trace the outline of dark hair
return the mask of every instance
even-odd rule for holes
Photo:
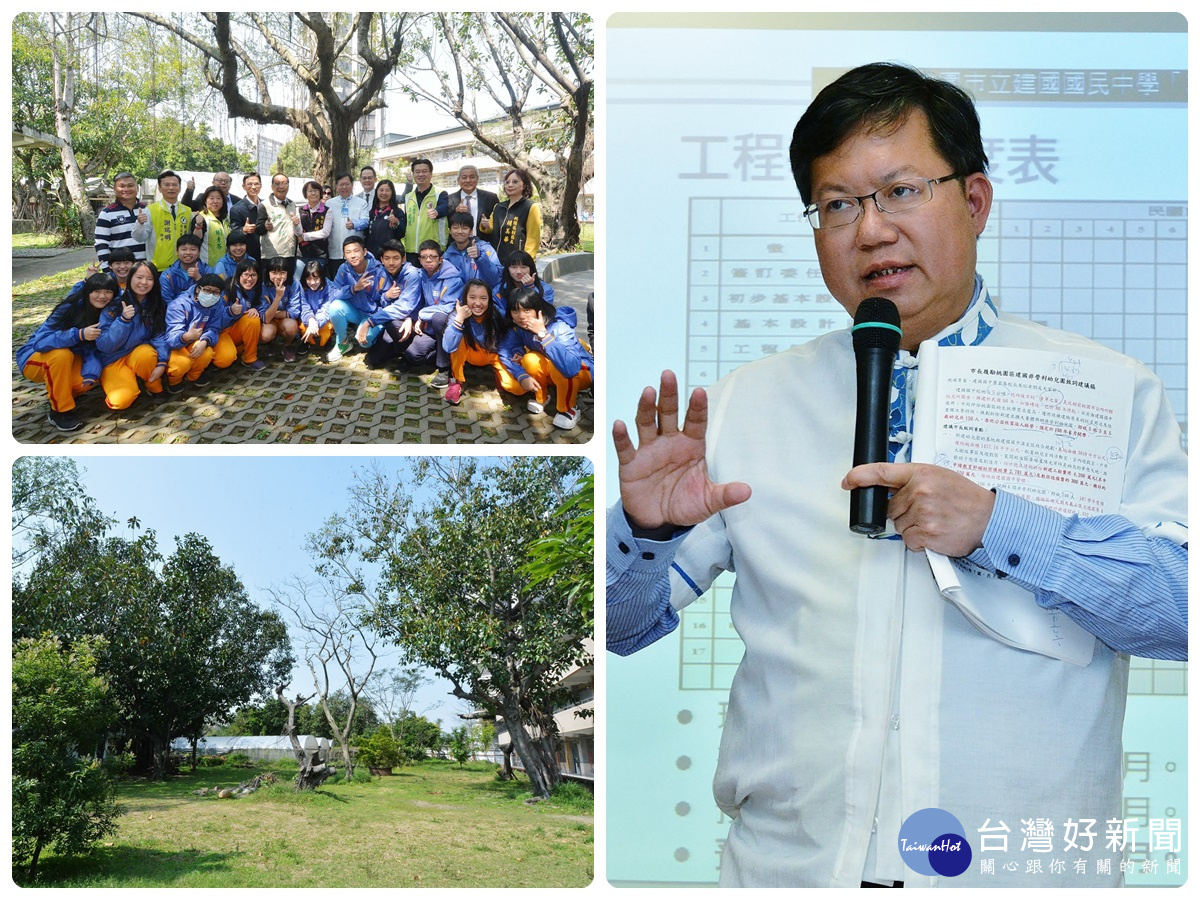
[[[528,252],[523,250],[513,250],[509,256],[508,261],[503,267],[503,272],[499,287],[502,296],[507,298],[514,290],[524,286],[512,279],[508,269],[513,265],[526,265],[535,279],[529,287],[536,288],[544,298],[544,287],[536,266],[536,262]]]
[[[859,129],[888,131],[902,126],[913,112],[919,110],[926,116],[935,149],[946,160],[953,173],[963,176],[987,171],[988,161],[982,145],[979,120],[973,101],[965,91],[948,82],[928,77],[911,67],[892,63],[872,63],[851,70],[820,91],[796,124],[790,148],[792,173],[804,204],[810,204],[812,197],[811,165],[818,158],[832,152]]]
[[[164,178],[171,177],[175,177],[182,185],[182,180],[178,173],[168,169],[161,172],[157,177],[158,182],[160,185]]]
[[[474,220],[470,213],[466,212],[455,211],[450,213],[448,220],[448,226],[459,225],[464,225],[468,227],[474,227]]]
[[[468,292],[473,287],[481,287],[488,296],[488,307],[482,318],[484,332],[482,348],[496,353],[501,339],[508,329],[509,325],[496,307],[491,289],[481,278],[468,279],[463,286],[459,301],[460,304],[465,304]],[[477,349],[481,346],[476,341],[472,329],[464,323],[463,337],[470,349]]]
[[[126,291],[130,299],[139,305],[139,315],[146,329],[153,335],[164,334],[166,327],[166,303],[161,294],[160,274],[152,262],[145,259],[137,262],[130,271]],[[148,269],[153,281],[151,289],[140,302],[133,296],[132,277],[142,268]]]
[[[418,250],[418,257],[421,252],[427,250],[436,250],[440,257],[444,255],[442,245],[436,240],[428,239],[420,243]]]
[[[396,189],[394,183],[389,179],[384,178],[377,181],[372,199],[371,212],[372,214],[379,210],[379,188],[384,185],[388,186],[391,192],[391,197],[388,203],[391,208],[396,208],[398,200]]]
[[[522,198],[528,199],[532,197],[532,182],[531,177],[528,172],[522,169],[511,169],[506,172],[501,180],[501,186],[506,181],[511,174],[515,174],[519,177],[523,184]]]
[[[374,167],[370,165],[366,165],[360,168],[360,177],[363,172],[370,170],[373,174],[377,174],[377,173]]]
[[[320,195],[323,195],[324,188],[321,184],[313,180],[309,180],[302,186],[302,194],[307,200],[307,196],[309,189],[315,187]]]
[[[226,241],[226,248],[233,244],[248,245],[249,239],[245,233],[239,229],[235,229],[228,234]]]
[[[256,172],[249,172],[243,176],[243,185],[251,178],[258,178],[261,184],[261,176]]]
[[[258,263],[247,258],[238,262],[233,275],[229,279],[225,287],[225,302],[230,306],[236,301],[243,289],[240,284],[241,277],[247,271],[253,271],[258,276]],[[260,276],[253,290],[258,295],[254,297],[247,296],[247,300],[252,302],[262,297],[262,281]]]
[[[427,165],[432,173],[434,167],[431,160],[426,158],[417,158],[412,161],[410,165],[410,171],[415,171],[415,167],[420,164]]]
[[[512,317],[512,311],[516,308],[541,312],[547,327],[556,317],[555,307],[546,300],[541,292],[533,285],[518,287],[508,296],[506,310],[506,319],[511,326],[517,327]]]
[[[267,262],[266,269],[269,278],[269,273],[279,271],[286,273],[290,282],[292,272],[294,268],[290,261],[284,258],[278,257],[273,257]]]
[[[135,261],[135,258],[131,250],[127,247],[119,247],[115,248],[111,248],[109,253],[108,260],[109,263],[123,261]]]
[[[202,276],[200,280],[196,283],[196,290],[202,287],[215,287],[223,291],[226,286],[226,281],[218,274],[214,272],[210,272],[209,274]]]
[[[322,289],[327,286],[327,279],[324,267],[321,260],[314,259],[306,262],[303,270],[301,280],[303,286],[307,289],[307,279],[314,272],[320,276]]]
[[[342,245],[343,249],[352,244],[357,244],[363,246],[365,249],[365,243],[361,236],[351,234],[344,239]]]
[[[389,239],[380,246],[380,259],[382,258],[382,254],[387,251],[393,251],[398,252],[401,256],[402,260],[406,259],[407,252],[403,245],[400,241],[393,239]]]
[[[176,244],[177,249],[183,246],[191,244],[199,248],[202,246],[202,239],[193,233],[189,232],[183,234],[177,239]]]
[[[221,196],[223,205],[225,200],[225,194],[219,187],[212,185],[203,191],[200,198],[202,210],[207,207],[207,199],[210,194],[215,193]]]
[[[334,177],[334,183],[335,187],[342,179],[349,179],[353,185],[353,178],[349,172],[339,172]]]
[[[98,322],[102,311],[92,306],[88,299],[91,293],[100,290],[110,290],[114,300],[121,291],[114,276],[106,272],[99,272],[87,277],[78,288],[70,293],[65,299],[55,306],[47,318],[47,322],[53,322],[58,329],[75,328],[85,328]]]

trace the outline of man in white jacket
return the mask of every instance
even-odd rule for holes
[[[854,432],[855,366],[849,333],[837,332],[741,368],[712,388],[694,392],[680,430],[676,379],[665,372],[658,393],[647,387],[637,405],[637,448],[622,421],[613,425],[622,501],[608,516],[608,648],[626,655],[676,628],[677,610],[703,593],[721,570],[737,571],[730,615],[746,649],[731,690],[713,792],[732,823],[722,856],[721,884],[737,886],[1097,886],[1121,883],[1120,853],[1105,845],[1113,820],[1121,820],[1121,732],[1130,654],[1187,658],[1186,458],[1162,386],[1144,366],[1090,341],[999,313],[977,272],[975,247],[991,209],[992,191],[975,108],[963,91],[902,66],[875,63],[849,72],[820,93],[797,125],[790,156],[828,290],[851,315],[869,296],[891,299],[899,310],[903,335],[895,381],[902,426],[918,401],[915,354],[921,342],[1061,350],[1129,369],[1135,386],[1121,515],[1069,518],[938,466],[906,463],[903,449],[889,462],[847,469]],[[1081,667],[1001,644],[977,630],[939,594],[920,549],[969,559],[1026,590],[1038,605],[1063,612],[1097,637],[1092,663]],[[914,871],[897,850],[906,818],[930,807],[956,816],[979,860],[954,877]],[[888,512],[899,540],[868,540],[847,529],[848,489],[872,484],[893,490]],[[1026,866],[1021,850],[1023,822],[1054,822],[1057,865]],[[1004,853],[980,839],[1002,827],[1008,832]],[[903,448],[904,434],[893,427],[891,447]],[[989,873],[978,864],[984,855],[996,859]]]

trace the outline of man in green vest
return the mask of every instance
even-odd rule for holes
[[[444,218],[450,213],[446,192],[438,193],[432,185],[433,164],[430,160],[422,158],[413,161],[411,169],[415,187],[407,194],[405,201],[408,226],[403,241],[407,253],[415,255],[421,243],[426,240],[435,240],[444,247],[446,240]]]
[[[157,178],[161,199],[147,206],[148,221],[138,227],[144,231],[140,234],[135,229],[135,237],[143,238],[146,245],[146,259],[150,260],[160,272],[165,272],[176,260],[176,245],[179,237],[189,232],[189,222],[193,211],[178,198],[182,184],[180,176],[173,171],[165,170]]]

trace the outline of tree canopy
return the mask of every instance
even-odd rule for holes
[[[432,668],[453,684],[453,693],[488,717],[504,717],[537,794],[547,795],[557,781],[553,708],[565,698],[557,682],[569,667],[589,661],[583,642],[591,627],[579,605],[565,600],[557,579],[549,578],[534,587],[522,569],[530,544],[561,527],[553,514],[588,467],[585,460],[567,457],[524,457],[494,460],[419,460],[408,478],[394,479],[375,469],[357,474],[346,513],[330,519],[311,544],[324,561],[318,571],[365,598],[378,632],[404,649],[410,660]]]
[[[107,640],[97,652],[98,671],[106,680],[119,712],[116,726],[133,742],[140,762],[162,776],[172,737],[200,735],[207,722],[227,719],[235,708],[258,694],[263,696],[289,676],[293,661],[286,626],[275,612],[262,609],[251,601],[236,573],[218,558],[205,538],[192,533],[176,539],[173,553],[163,558],[152,530],[129,539],[106,531],[114,523],[97,514],[79,485],[55,480],[70,470],[52,458],[27,458],[14,467],[14,484],[51,486],[28,494],[22,514],[30,522],[63,504],[61,492],[74,489],[77,509],[91,511],[48,541],[34,535],[42,549],[14,574],[12,612],[14,640],[52,634],[65,644],[99,633]]]
[[[13,864],[23,866],[22,880],[33,881],[42,851],[49,846],[62,855],[86,852],[93,842],[116,830],[115,786],[93,754],[116,714],[104,678],[97,674],[97,654],[105,646],[101,638],[82,638],[63,648],[53,637],[24,638],[15,643],[12,665],[12,784]]]

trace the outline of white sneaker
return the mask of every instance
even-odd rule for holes
[[[577,408],[564,413],[560,412],[553,418],[553,425],[561,429],[569,429],[574,428],[580,417],[580,410]]]
[[[540,415],[544,413],[544,405],[531,398],[527,403],[527,411],[533,414]]]
[[[327,355],[327,362],[337,362],[341,360],[349,348],[349,341],[345,345],[335,340],[332,347]]]

